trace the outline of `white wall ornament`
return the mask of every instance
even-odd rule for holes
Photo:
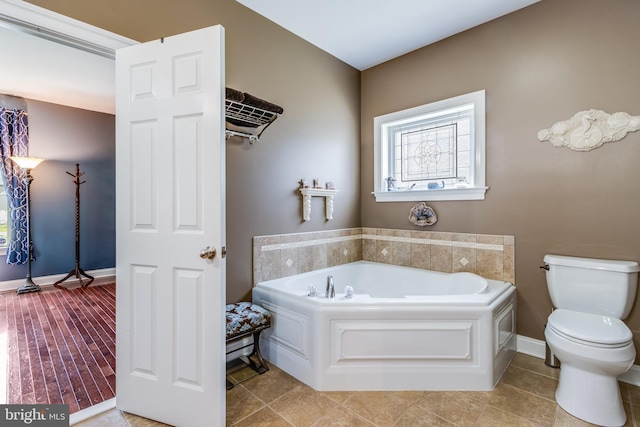
[[[599,147],[605,143],[619,141],[629,133],[640,129],[640,116],[632,116],[623,112],[618,112],[610,114],[600,110],[592,109],[576,113],[571,119],[555,123],[551,128],[540,130],[537,137],[541,141],[548,141],[556,147],[566,147],[575,151],[589,151]]]
[[[325,197],[325,216],[327,220],[333,220],[334,203],[333,199],[334,195],[338,193],[338,190],[334,189],[310,188],[307,187],[299,189],[303,197],[303,217],[304,221],[309,221],[311,212],[311,197]]]

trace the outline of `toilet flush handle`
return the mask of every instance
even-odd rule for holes
[[[545,265],[538,267],[541,269],[543,269],[549,271],[550,267],[549,264],[543,264]]]

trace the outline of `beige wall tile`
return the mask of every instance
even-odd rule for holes
[[[327,265],[328,267],[340,265],[344,263],[345,256],[343,252],[344,247],[342,242],[333,242],[327,244]]]
[[[261,271],[262,280],[269,280],[276,279],[282,277],[281,270],[281,251],[279,250],[263,251],[260,257]]]
[[[310,246],[305,246],[298,248],[298,267],[299,273],[309,272],[314,270],[314,251],[317,247],[317,245]]]
[[[422,239],[427,241],[430,240],[431,236],[431,232],[429,231],[417,231],[413,230],[415,231],[411,231],[411,238],[416,239]]]
[[[513,236],[483,235],[461,233],[355,227],[356,228],[270,236],[259,236],[254,238],[254,285],[257,281],[280,277],[361,260],[372,261],[445,272],[454,272],[463,271],[474,272],[487,278],[515,282],[515,242]],[[270,245],[285,243],[293,246],[277,250],[262,251],[264,245]],[[496,250],[490,249],[477,249],[475,245],[495,245]],[[313,244],[314,240],[331,239],[337,240],[327,243]],[[364,236],[376,236],[368,239]],[[415,241],[422,240],[424,244]]]
[[[376,257],[376,241],[372,239],[362,239],[362,259],[368,261],[375,261]]]
[[[488,235],[478,234],[477,237],[477,243],[480,244],[504,245],[504,236],[498,235]]]
[[[292,248],[280,249],[280,277],[285,277],[294,275],[299,273],[298,252],[298,248]]]
[[[376,240],[376,249],[374,261],[378,262],[392,264],[393,264],[393,253],[392,242],[387,240]]]
[[[362,227],[362,234],[367,235],[376,235],[377,229],[375,228],[366,227]]]
[[[411,236],[411,230],[400,230],[394,229],[396,230],[392,230],[392,236],[397,237],[406,238],[410,238]]]
[[[253,280],[254,285],[260,281],[262,281],[257,276],[261,277],[261,252],[262,246],[256,246],[254,242],[252,258]]]
[[[410,248],[411,252],[411,267],[418,268],[427,269],[431,269],[431,253],[430,248],[432,247],[428,244],[412,243]]]
[[[503,252],[501,251],[482,249],[477,249],[477,274],[489,279],[502,280],[504,275]]]
[[[452,246],[452,272],[469,272],[476,273],[476,254],[477,250],[474,248],[460,247]]]
[[[299,238],[299,234],[282,234],[284,235],[280,235],[280,242],[278,243],[294,243],[298,242]]]
[[[390,229],[377,229],[376,234],[376,235],[381,236],[394,236],[394,233],[398,230]]]
[[[503,256],[503,263],[504,273],[503,280],[515,284],[515,246],[505,246]]]
[[[348,262],[353,262],[358,261],[363,259],[363,253],[362,248],[363,244],[362,239],[354,239],[349,241],[349,249],[350,253]]]
[[[452,241],[453,235],[453,233],[447,232],[431,232],[431,236],[430,239],[433,240],[448,241]]]
[[[459,233],[453,233],[451,237],[451,241],[457,242],[476,243],[477,238],[477,234]]]
[[[309,241],[316,240],[318,239],[317,232],[303,232],[305,233],[300,233],[296,236],[298,236],[298,242],[305,242]]]
[[[431,244],[430,251],[431,270],[443,272],[452,272],[452,246],[436,245]]]
[[[252,239],[254,239],[254,245],[258,245],[261,246],[275,244],[280,243],[280,235],[271,235],[267,236],[256,236]]]
[[[411,244],[403,242],[392,242],[393,258],[393,264],[403,266],[411,266]]]

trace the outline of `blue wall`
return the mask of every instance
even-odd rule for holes
[[[45,284],[37,277],[68,273],[75,265],[75,189],[74,178],[65,172],[75,173],[75,163],[80,164],[80,171],[85,173],[80,179],[86,181],[80,188],[80,267],[86,271],[115,267],[115,116],[31,100],[26,100],[29,115],[30,155],[46,159],[31,172],[34,178],[31,187],[31,218],[32,236],[37,258],[32,264],[32,274],[37,284]],[[27,266],[13,266],[5,264],[4,256],[0,262],[0,281],[25,278]]]

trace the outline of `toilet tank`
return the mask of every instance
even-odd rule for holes
[[[600,314],[622,319],[627,318],[635,300],[640,267],[637,262],[631,261],[610,260],[553,255],[545,255],[544,259],[546,271],[546,279],[551,299],[555,308],[563,308],[595,314]]]

